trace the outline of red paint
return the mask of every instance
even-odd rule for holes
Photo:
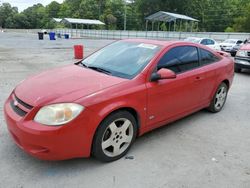
[[[249,50],[250,48],[250,43],[247,43],[243,45],[240,49],[241,50]]]
[[[158,71],[158,75],[159,74],[161,79],[172,79],[176,78],[176,74],[172,71],[168,69],[161,69]]]
[[[4,107],[5,118],[11,135],[16,144],[24,150],[32,155],[41,159],[52,160],[60,160],[79,157],[90,157],[91,149],[93,139],[96,129],[102,120],[113,111],[123,108],[132,108],[137,112],[140,124],[139,131],[139,136],[153,129],[183,117],[196,111],[209,106],[216,89],[222,81],[228,81],[230,86],[232,84],[234,68],[233,62],[229,57],[222,56],[203,46],[184,42],[176,42],[154,41],[137,39],[135,40],[130,39],[129,41],[134,41],[162,45],[162,49],[143,70],[138,76],[131,80],[124,79],[107,75],[75,65],[67,66],[45,72],[27,79],[15,88],[14,92],[17,97],[28,104],[35,107],[23,117],[17,115],[10,106],[10,103],[13,99],[13,93],[7,100]],[[174,46],[191,45],[208,50],[218,56],[221,60],[218,62],[176,75],[176,78],[160,80],[156,82],[151,82],[150,78],[157,63],[164,53]],[[73,102],[85,106],[85,110],[75,119],[66,125],[57,127],[45,126],[33,121],[33,119],[40,108],[45,105],[63,102]],[[161,73],[165,75],[166,71]]]

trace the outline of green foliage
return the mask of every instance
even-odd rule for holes
[[[167,31],[168,30],[166,24],[167,23],[162,23],[160,26],[161,30],[163,31]]]
[[[0,7],[0,27],[4,28],[7,27],[13,27],[14,25],[14,19],[13,19],[15,15],[16,14],[18,13],[18,9],[15,7],[10,7],[12,6],[8,3],[3,3]]]
[[[225,32],[235,32],[235,30],[231,27],[227,27],[225,30]]]
[[[54,1],[52,2],[48,5],[46,7],[46,16],[49,18],[55,18],[59,17],[59,13],[61,8],[61,4],[57,3],[59,2]]]
[[[19,14],[17,8],[13,7],[8,3],[3,3],[0,7],[0,27],[7,28],[53,28],[59,26],[50,20],[55,17],[58,18],[67,18],[99,19],[106,23],[105,28],[122,30],[124,29],[125,13],[127,22],[126,26],[128,30],[145,30],[145,17],[161,10],[190,16],[199,20],[199,22],[193,25],[193,31],[225,32],[250,32],[250,4],[249,0],[173,0],[93,0],[64,0],[64,2],[60,4],[58,2],[54,1],[45,7],[41,4],[37,4],[30,7]],[[177,25],[175,29],[178,31],[191,31],[191,24],[177,20]],[[160,22],[159,29],[165,31],[169,30],[169,23]],[[158,23],[154,23],[154,30],[158,30]],[[103,28],[103,26],[92,26],[92,28]],[[171,28],[173,30],[174,25],[172,21]],[[147,27],[152,28],[151,22]]]
[[[235,31],[242,32],[250,32],[250,23],[249,25],[250,21],[250,2],[244,7],[242,7],[242,12],[243,12],[242,16],[240,16],[234,19],[234,22],[233,27]]]

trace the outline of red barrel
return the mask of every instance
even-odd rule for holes
[[[75,59],[83,59],[83,45],[74,45],[74,51]]]

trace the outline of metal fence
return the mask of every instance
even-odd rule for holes
[[[64,34],[68,34],[73,38],[85,38],[108,39],[114,39],[137,38],[146,38],[150,39],[169,40],[181,40],[185,38],[190,37],[212,38],[217,41],[220,42],[226,39],[239,39],[244,40],[248,38],[250,38],[250,33],[236,33],[214,32],[182,32],[148,31],[134,31],[112,30],[98,30],[76,29],[55,29],[53,30],[47,30],[49,31],[53,31],[57,33]],[[27,30],[23,29],[8,29],[5,31],[10,32],[35,33],[36,33],[42,30],[36,29]]]
[[[239,39],[244,40],[248,38],[250,38],[250,33],[236,33],[214,32],[181,32],[149,31],[134,31],[112,30],[101,30],[73,29],[57,29],[53,32],[64,34],[68,34],[73,38],[89,38],[110,39],[115,39],[136,38],[146,38],[150,39],[171,40],[181,40],[188,37],[189,37],[212,38],[218,41],[222,41],[226,39]]]

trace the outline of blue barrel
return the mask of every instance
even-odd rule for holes
[[[49,35],[50,40],[56,40],[55,37],[55,32],[50,32]]]
[[[69,39],[69,34],[64,34],[65,39]]]

